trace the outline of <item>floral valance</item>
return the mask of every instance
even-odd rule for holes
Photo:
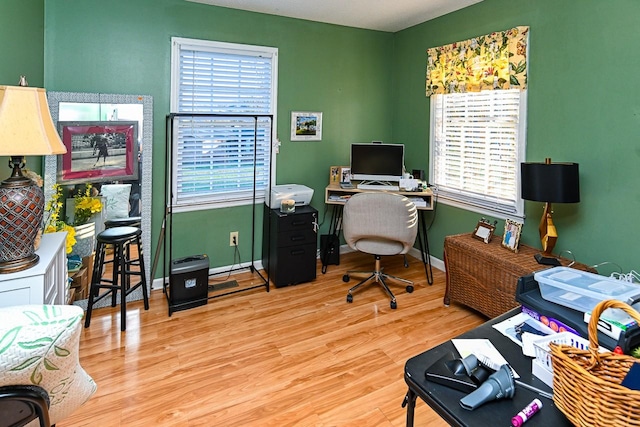
[[[501,32],[496,32],[467,40],[443,46],[428,49],[428,59],[426,75],[426,95],[463,92],[478,92],[484,90],[507,89],[515,87],[525,90],[527,83],[527,50],[529,26],[521,26]]]

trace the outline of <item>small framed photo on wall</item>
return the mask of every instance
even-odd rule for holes
[[[518,249],[519,242],[522,229],[522,224],[512,220],[506,218],[505,222],[504,233],[503,235],[502,246],[507,248],[517,253]]]
[[[322,141],[322,112],[291,112],[291,141]]]

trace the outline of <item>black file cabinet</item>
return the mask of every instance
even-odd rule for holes
[[[310,206],[296,207],[295,212],[286,214],[277,209],[270,209],[266,204],[263,222],[263,265],[271,280],[277,288],[310,281],[316,278],[317,225],[318,211]]]

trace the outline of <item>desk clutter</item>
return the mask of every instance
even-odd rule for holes
[[[508,359],[525,358],[530,363],[532,375],[548,387],[536,387],[534,383],[521,381],[518,375],[488,339],[451,339],[456,352],[448,352],[425,369],[425,380],[464,392],[459,403],[464,410],[474,410],[480,406],[496,400],[512,398],[520,387],[538,393],[540,403],[549,398],[572,424],[588,426],[640,425],[640,388],[640,314],[636,309],[640,304],[640,285],[566,267],[555,267],[519,278],[515,299],[522,304],[521,310],[491,323],[491,327],[521,348],[522,356],[509,352],[504,354]],[[538,411],[544,412],[543,405],[535,401],[512,418],[512,425],[518,427]]]

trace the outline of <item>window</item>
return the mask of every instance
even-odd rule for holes
[[[272,119],[268,117],[242,117],[242,115],[276,115],[277,48],[224,43],[172,37],[171,111],[175,113],[197,113],[238,115],[221,117],[177,117],[174,122],[173,183],[173,205],[188,210],[249,204],[253,203],[254,175],[256,180],[256,199],[262,199],[271,179],[270,170],[275,174],[275,167],[271,168]],[[254,154],[254,131],[257,131],[256,150]]]
[[[525,147],[526,90],[509,89],[477,92],[440,94],[431,96],[430,177],[431,183],[437,187],[440,200],[448,204],[503,218],[508,217],[522,219],[524,215],[524,206],[520,197],[519,172],[520,163],[524,161]]]

